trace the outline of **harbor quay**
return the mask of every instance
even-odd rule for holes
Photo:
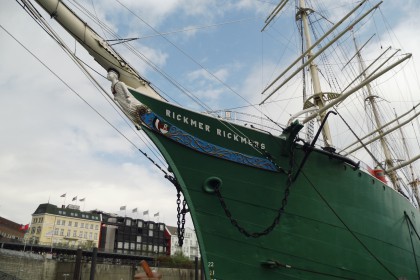
[[[32,248],[35,251],[22,251],[0,248],[0,279],[27,280],[57,280],[61,279],[70,280],[76,279],[125,280],[131,280],[136,278],[134,276],[144,272],[139,260],[144,259],[151,265],[150,267],[153,272],[157,272],[162,276],[161,280],[199,280],[204,279],[199,269],[159,267],[159,262],[150,258],[133,257],[116,255],[112,256],[107,256],[100,253],[93,257],[95,252],[88,252],[79,250],[72,254],[68,251],[67,253],[56,250],[51,254]],[[0,246],[7,247],[8,244],[0,244]]]

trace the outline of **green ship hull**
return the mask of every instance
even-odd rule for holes
[[[160,94],[125,61],[111,45],[60,0],[37,0],[47,13],[57,20],[95,59],[108,73],[107,78],[111,81],[114,98],[129,119],[141,126],[163,155],[175,177],[175,184],[182,192],[187,202],[198,238],[207,280],[338,279],[420,279],[420,212],[405,197],[350,160],[335,153],[316,149],[296,139],[300,125],[295,123],[278,135],[253,128],[237,125],[227,121],[172,105],[158,98]],[[411,55],[383,57],[384,61],[378,60],[389,48],[370,64],[372,71],[368,76],[365,68],[361,74],[352,74],[343,81],[346,88],[337,87],[339,93],[322,91],[315,58],[321,53],[331,57],[333,63],[325,61],[327,77],[337,70],[344,76],[356,69],[342,71],[350,62],[341,67],[342,54],[349,49],[338,51],[326,50],[335,40],[357,25],[368,25],[363,21],[380,3],[362,12],[363,0],[325,33],[317,34],[317,41],[312,44],[308,16],[316,10],[306,7],[304,1],[299,1],[294,18],[302,21],[301,34],[305,35],[305,51],[302,43],[302,55],[263,91],[267,94],[261,105],[306,66],[310,68],[313,92],[305,98],[304,114],[315,108],[307,120],[318,115],[324,121],[323,110],[337,105],[356,91],[364,87],[409,58]],[[21,6],[26,8],[45,30],[50,30],[31,4],[26,3]],[[289,1],[281,1],[265,21],[268,25]],[[49,32],[78,64],[79,59],[53,32]],[[329,146],[329,130],[325,125],[323,133],[325,143]],[[131,93],[142,105],[132,102],[125,85],[138,91],[130,89]],[[377,95],[370,93],[363,97],[372,104]],[[331,82],[326,81],[333,92],[339,79]],[[382,135],[379,120],[376,125],[378,135]],[[302,66],[294,65],[302,59]],[[338,67],[329,68],[339,62]],[[304,82],[303,89],[308,87]]]
[[[420,249],[420,223],[418,210],[403,196],[366,172],[342,158],[316,149],[304,160],[306,149],[290,140],[295,134],[278,136],[232,124],[222,120],[187,110],[146,96],[135,91],[130,91],[149,110],[140,117],[144,130],[160,150],[171,168],[181,188],[189,207],[199,242],[207,279],[419,279]],[[263,232],[261,237],[249,236],[254,232]],[[280,210],[278,225],[275,220]],[[289,186],[287,196],[284,191]]]

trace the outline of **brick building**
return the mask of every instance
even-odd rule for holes
[[[22,241],[22,240],[24,236],[24,231],[21,230],[21,225],[14,222],[10,220],[0,217],[0,240],[9,242],[10,241],[18,241],[16,242]]]

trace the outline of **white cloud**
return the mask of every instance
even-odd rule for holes
[[[3,148],[0,153],[0,190],[2,197],[0,204],[0,215],[20,223],[28,223],[31,215],[38,204],[48,202],[59,204],[63,202],[59,197],[63,193],[73,196],[86,197],[86,210],[94,208],[114,212],[122,205],[161,213],[160,217],[173,226],[176,217],[175,190],[131,144],[105,122],[59,80],[4,32],[0,29],[1,50],[0,54],[1,92],[0,126],[2,130],[0,144]],[[3,5],[0,14],[0,24],[11,33],[93,106],[115,125],[140,148],[146,149],[141,140],[128,128],[111,108],[65,56],[52,40],[32,22],[16,3],[9,2]],[[149,56],[159,63],[164,64],[164,56],[157,52]],[[108,89],[109,85],[105,80],[104,86]],[[79,49],[80,55],[85,56]]]
[[[127,205],[127,211],[136,208],[160,213],[167,223],[175,225],[175,190],[131,144],[105,122],[69,89],[0,28],[0,61],[0,125],[1,129],[0,146],[0,189],[2,196],[0,203],[0,215],[24,223],[28,222],[31,214],[39,203],[49,201],[56,204],[63,203],[59,195],[86,197],[86,209],[98,208],[107,211],[118,211],[120,206]],[[213,28],[211,40],[205,36],[198,38],[199,30],[183,33],[181,50],[197,51],[194,58],[204,64],[221,80],[230,85],[251,103],[258,103],[263,85],[261,79],[261,57],[249,51],[238,59],[234,54],[241,52],[241,48],[254,43],[252,51],[259,50],[259,39],[244,31],[247,43],[217,33],[220,28]],[[5,1],[0,12],[0,23],[79,93],[140,148],[146,147],[124,123],[50,38],[12,1]],[[184,29],[193,26],[202,26],[244,17],[260,16],[273,9],[273,5],[251,0],[233,1],[195,1],[177,0],[164,1],[134,0],[124,2],[130,10],[161,32]],[[193,70],[181,61],[179,52],[169,48],[166,41],[145,39],[131,43],[157,65],[187,80],[187,87],[214,108],[233,107],[245,102],[226,103],[233,99],[231,93],[204,70]],[[116,2],[107,0],[95,6],[96,13],[102,18],[122,37],[134,37],[156,33]],[[407,16],[394,30],[405,50],[416,52],[420,49],[419,37],[414,34],[418,24],[418,6],[416,0],[398,7],[408,10]],[[275,105],[273,116],[282,122],[301,105],[294,105],[295,100],[287,100],[280,105]],[[151,74],[150,68],[126,49],[118,47],[120,53],[143,74]],[[278,67],[274,59],[264,62],[264,73],[272,73]],[[220,52],[209,52],[204,49],[216,42],[229,44],[222,46]],[[90,65],[95,65],[92,59],[78,47],[76,52]],[[298,89],[298,84],[293,84],[282,93],[288,97]],[[109,84],[104,78],[97,76],[105,88],[109,89]],[[74,47],[74,41],[65,37],[70,46]],[[103,70],[96,66],[96,70],[104,74]],[[277,40],[271,40],[268,47]],[[90,0],[85,5],[92,5]],[[46,17],[47,22],[54,22]]]

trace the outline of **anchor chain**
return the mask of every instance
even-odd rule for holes
[[[187,212],[189,212],[189,211],[186,206],[187,206],[187,203],[184,197],[182,204],[182,211],[181,208],[181,188],[176,178],[172,176],[168,175],[165,175],[165,178],[171,182],[176,188],[177,192],[177,197],[176,201],[177,205],[177,226],[178,244],[181,248],[183,245],[184,238],[185,232],[185,224],[186,220],[185,217]]]
[[[288,197],[290,193],[290,188],[293,182],[297,178],[293,176],[294,160],[294,152],[293,145],[291,145],[291,149],[289,161],[289,171],[285,174],[287,174],[287,178],[286,185],[283,198],[281,203],[281,207],[277,210],[277,214],[272,223],[268,227],[263,230],[259,232],[250,232],[240,225],[237,220],[233,217],[231,212],[228,208],[226,203],[220,191],[220,186],[215,186],[215,193],[218,198],[225,213],[228,218],[233,226],[238,229],[238,231],[247,237],[258,238],[262,236],[267,235],[278,225],[283,214],[286,206],[288,202]]]
[[[183,246],[185,230],[185,221],[186,223],[185,217],[187,212],[188,212],[186,208],[186,202],[185,198],[183,199],[182,204],[182,211],[181,208],[181,193],[180,188],[177,188],[177,201],[176,199],[177,205],[177,226],[178,244],[181,248]]]

